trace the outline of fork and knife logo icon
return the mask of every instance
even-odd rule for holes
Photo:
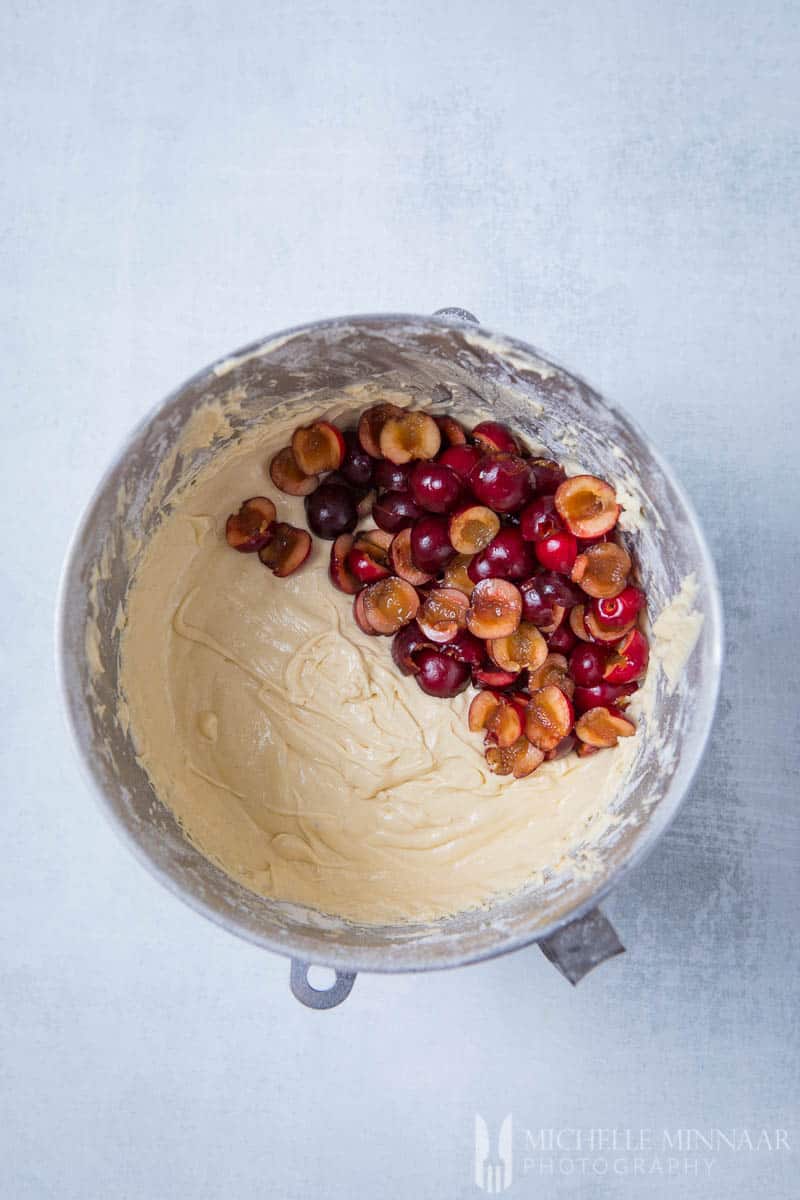
[[[513,1131],[512,1114],[506,1115],[499,1128],[496,1144],[493,1148],[487,1121],[477,1112],[475,1118],[475,1185],[490,1194],[498,1194],[511,1186],[513,1175],[513,1156],[512,1149]]]

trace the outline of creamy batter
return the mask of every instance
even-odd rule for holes
[[[254,556],[235,553],[224,542],[224,521],[243,499],[260,493],[275,500],[279,519],[305,527],[303,501],[281,494],[271,485],[266,466],[296,426],[319,413],[299,411],[258,438],[222,453],[185,489],[146,546],[129,596],[122,645],[121,682],[137,751],[160,797],[174,811],[191,842],[249,890],[363,922],[427,920],[476,906],[572,862],[608,819],[609,803],[636,755],[636,737],[585,760],[571,755],[519,781],[490,774],[484,761],[482,738],[467,729],[466,712],[473,690],[449,701],[427,697],[391,660],[389,639],[367,637],[352,620],[352,600],[335,590],[326,577],[330,543],[315,539],[311,557],[293,577],[277,580]],[[647,695],[630,709],[635,717]]]

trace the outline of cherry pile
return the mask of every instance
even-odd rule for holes
[[[384,402],[362,412],[356,429],[344,432],[325,420],[295,430],[290,443],[269,464],[271,480],[283,493],[303,497],[310,531],[332,542],[329,573],[333,586],[354,597],[353,618],[365,635],[393,635],[392,656],[398,669],[432,697],[451,698],[472,685],[478,690],[469,707],[469,730],[484,733],[487,763],[494,773],[524,778],[545,761],[575,752],[583,758],[636,733],[624,710],[646,674],[650,647],[638,623],[647,598],[631,580],[632,560],[615,533],[620,510],[612,485],[588,473],[569,477],[556,461],[531,455],[505,424],[483,421],[468,432],[453,417],[410,411]],[[277,521],[275,505],[265,497],[253,497],[227,519],[226,537],[232,548],[257,555],[277,576],[288,576],[306,560],[312,544],[308,531]],[[371,515],[376,528],[358,530],[359,523]]]

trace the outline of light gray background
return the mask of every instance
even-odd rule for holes
[[[798,228],[798,5],[770,0],[733,3],[408,3],[30,1],[2,5],[5,111],[3,323],[3,736],[0,1194],[11,1199],[471,1196],[472,1119],[476,1108],[494,1123],[510,1109],[523,1127],[786,1127],[794,1152],[718,1155],[710,1180],[621,1177],[516,1178],[511,1196],[795,1197],[798,1136],[797,488],[800,267]],[[573,992],[535,949],[451,974],[360,978],[347,1004],[331,1013],[306,1012],[288,994],[286,962],[233,939],[172,899],[129,857],[91,803],[62,729],[52,667],[51,626],[56,582],[69,533],[107,458],[149,405],[214,357],[274,329],[324,315],[381,310],[428,312],[446,303],[470,307],[489,325],[534,341],[629,408],[674,463],[703,517],[725,584],[728,659],[717,728],[701,774],[673,830],[606,906],[630,949]]]

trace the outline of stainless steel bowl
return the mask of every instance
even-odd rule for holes
[[[392,972],[439,969],[479,960],[537,942],[573,982],[598,961],[622,948],[596,905],[613,884],[645,856],[674,817],[699,762],[713,721],[721,664],[721,609],[715,569],[694,512],[673,474],[631,419],[587,386],[522,342],[492,334],[459,309],[433,317],[373,316],[334,319],[294,329],[248,347],[196,375],[159,405],[130,436],[104,477],[78,527],[64,569],[58,615],[58,658],[66,710],[79,752],[100,803],[118,831],[155,876],[191,906],[230,931],[292,959],[292,988],[300,1000],[315,1007],[329,1007],[347,996],[356,971]],[[619,798],[620,820],[600,844],[601,867],[592,878],[560,877],[526,889],[485,908],[426,925],[358,926],[301,907],[259,897],[247,891],[194,849],[155,794],[116,715],[119,637],[118,608],[132,571],[121,548],[129,535],[146,538],[158,514],[147,501],[164,476],[188,421],[208,400],[223,400],[234,388],[240,403],[225,442],[298,396],[319,390],[320,402],[337,389],[364,380],[417,384],[434,394],[442,409],[488,408],[565,459],[576,458],[595,473],[616,478],[626,473],[644,482],[645,525],[637,540],[637,555],[655,607],[676,593],[686,575],[694,572],[704,625],[679,687],[670,693],[663,675],[657,679],[655,702],[662,744],[641,736],[637,765]],[[336,968],[336,982],[327,992],[310,987],[306,974],[309,962]],[[174,462],[173,474],[194,470],[217,447]],[[96,631],[87,650],[87,623],[92,617]]]

